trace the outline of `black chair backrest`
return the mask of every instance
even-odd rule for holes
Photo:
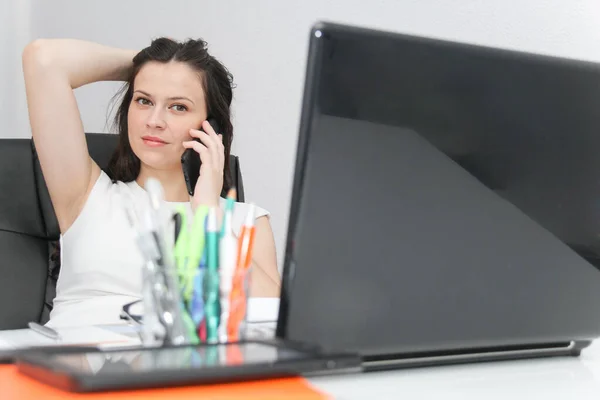
[[[45,288],[48,274],[49,256],[49,248],[48,237],[37,192],[32,155],[31,141],[26,139],[1,139],[0,144],[0,254],[2,258],[0,265],[0,329],[13,329],[26,327],[28,321],[37,321],[41,316],[44,305]]]
[[[25,328],[30,321],[46,322],[54,296],[57,274],[56,261],[51,260],[60,232],[32,139],[0,139],[0,252],[2,259],[0,266],[0,330]],[[87,133],[86,137],[90,154],[101,168],[105,169],[117,143],[118,135]],[[237,191],[238,201],[244,202],[244,194],[243,183],[238,156],[230,155],[231,182]]]

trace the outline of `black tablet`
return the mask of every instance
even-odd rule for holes
[[[262,379],[339,370],[359,370],[360,362],[357,356],[342,354],[324,354],[319,352],[268,341],[247,341],[238,343],[189,346],[175,346],[155,348],[141,348],[104,351],[98,350],[54,350],[32,351],[21,354],[16,361],[19,371],[45,383],[69,391],[84,392],[108,390],[159,387],[230,382],[244,380]]]

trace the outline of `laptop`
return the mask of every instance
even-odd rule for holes
[[[341,25],[326,22],[314,25],[311,32],[284,265],[282,296],[276,335],[283,340],[317,344],[327,351],[340,350],[359,353],[364,370],[549,356],[577,356],[600,332],[600,66],[592,63]]]

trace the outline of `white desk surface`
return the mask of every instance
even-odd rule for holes
[[[384,372],[376,372],[313,378],[309,379],[313,386],[336,399],[403,399],[436,399],[441,398],[445,400],[496,399],[542,399],[546,400],[565,399],[573,400],[588,399],[600,400],[600,342],[597,341],[582,351],[581,357],[557,357],[542,359],[491,362],[472,364],[406,369]]]
[[[559,357],[452,365],[445,366],[402,369],[394,371],[348,374],[308,378],[313,386],[336,399],[369,399],[373,400],[394,399],[434,399],[441,398],[448,400],[542,399],[546,400],[567,399],[571,400],[600,399],[600,339],[584,350],[579,357]],[[255,312],[262,311],[256,320],[277,319],[278,301],[270,299],[264,304],[257,302]]]

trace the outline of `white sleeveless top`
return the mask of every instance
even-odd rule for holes
[[[55,327],[120,323],[120,313],[123,305],[141,298],[141,280],[143,260],[134,240],[133,231],[125,214],[123,199],[128,197],[134,206],[144,210],[148,206],[147,192],[134,181],[128,183],[114,182],[102,171],[80,214],[68,230],[61,237],[61,267],[58,279],[53,309],[47,325]],[[248,205],[244,203],[235,203],[232,222],[234,233],[239,234],[248,210]],[[165,202],[168,208],[180,204],[185,204],[191,217],[191,203]],[[266,210],[256,207],[256,218],[270,214]],[[225,199],[221,198],[221,207],[224,207]]]

